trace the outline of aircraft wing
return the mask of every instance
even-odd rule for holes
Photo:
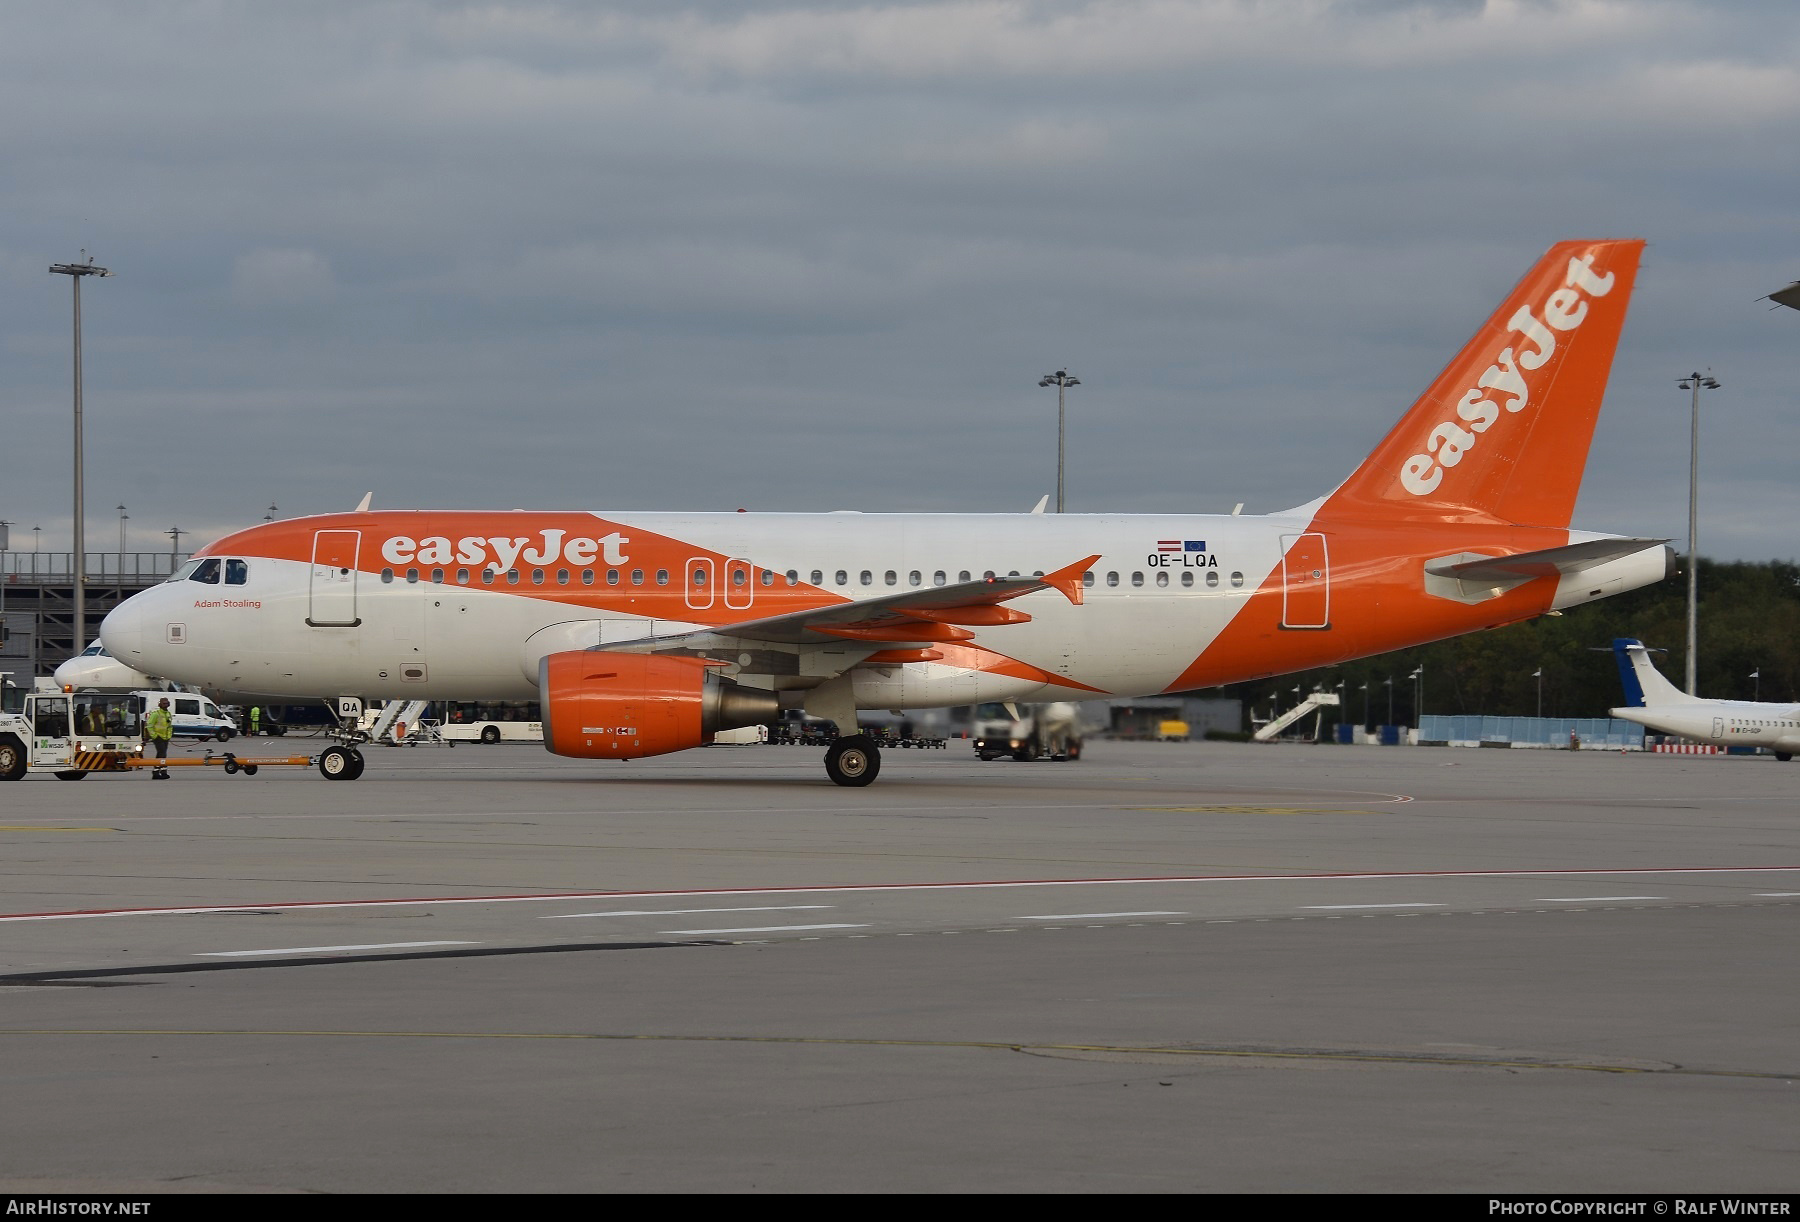
[[[791,645],[821,645],[851,641],[878,649],[893,644],[925,645],[965,640],[975,635],[966,626],[996,626],[1029,621],[1030,615],[1000,604],[1040,590],[1056,590],[1074,604],[1083,603],[1083,576],[1101,558],[1098,554],[1044,575],[989,578],[943,586],[918,589],[767,618],[701,629],[675,636],[664,636],[607,644],[607,650],[654,651],[703,647],[715,641]]]
[[[1487,582],[1519,581],[1528,578],[1576,573],[1607,561],[1634,554],[1647,548],[1667,543],[1667,538],[1602,538],[1536,551],[1501,557],[1479,557],[1471,560],[1436,562],[1426,565],[1426,571],[1432,575],[1466,581]]]

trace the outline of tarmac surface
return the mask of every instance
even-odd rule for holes
[[[0,1191],[1339,1191],[1792,1193],[1800,1189],[1800,821],[1792,795],[1800,768],[1768,759],[1567,752],[1097,742],[1081,762],[980,763],[965,751],[884,751],[881,779],[862,791],[831,786],[810,747],[718,748],[626,764],[557,760],[533,745],[370,750],[361,781],[328,783],[312,769],[179,769],[164,783],[140,774],[0,785]],[[233,748],[260,756],[318,749],[292,738]]]

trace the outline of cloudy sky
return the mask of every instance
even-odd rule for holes
[[[45,270],[85,249],[116,273],[84,291],[90,548],[116,547],[118,503],[129,507],[132,547],[154,551],[177,523],[197,542],[262,518],[350,508],[371,489],[378,507],[1022,511],[1055,486],[1055,396],[1036,379],[1065,364],[1084,384],[1070,394],[1070,510],[1271,512],[1322,494],[1352,469],[1544,248],[1563,237],[1646,237],[1649,246],[1576,519],[1581,527],[1685,539],[1689,399],[1675,378],[1708,366],[1725,385],[1703,403],[1701,550],[1728,559],[1800,554],[1800,314],[1755,300],[1800,276],[1800,5],[1696,0],[923,0],[917,3],[16,3],[0,16],[0,508],[17,550],[67,548],[70,531],[69,282]]]

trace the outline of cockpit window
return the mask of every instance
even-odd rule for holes
[[[80,656],[87,657],[110,656],[106,654],[104,644],[96,642],[83,651]]]
[[[245,560],[233,558],[225,560],[225,583],[229,585],[242,585],[247,584],[248,566]]]
[[[185,581],[205,562],[196,558],[185,563],[174,572],[168,579],[170,583]]]
[[[199,562],[198,566],[190,575],[189,580],[205,584],[217,585],[220,581],[220,561],[216,558],[208,558]]]

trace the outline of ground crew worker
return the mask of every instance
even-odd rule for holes
[[[252,706],[249,711],[249,725],[248,734],[253,737],[259,734],[260,730],[260,710],[259,706]]]
[[[173,721],[169,709],[169,701],[167,697],[160,699],[158,708],[150,712],[146,718],[143,732],[144,740],[153,748],[157,761],[166,760],[173,729]],[[152,772],[153,779],[169,779],[168,770],[159,764]]]

